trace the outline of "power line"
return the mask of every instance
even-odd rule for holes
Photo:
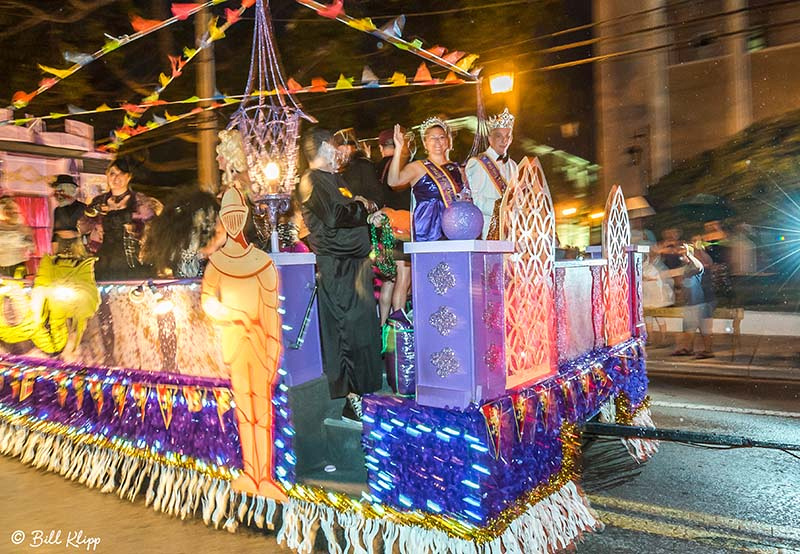
[[[614,35],[607,35],[547,48],[519,53],[508,57],[486,60],[482,63],[490,63],[498,60],[530,55],[554,53],[600,43],[618,40],[645,33],[668,29],[672,27],[689,25],[722,17],[730,16],[749,11],[751,8],[741,8],[734,10],[713,14],[708,14],[674,24],[667,23]],[[758,8],[769,8],[794,3],[795,0],[779,0],[760,6]],[[505,48],[535,40],[534,38],[503,46]],[[691,2],[694,0],[683,0],[683,2]],[[496,47],[489,50],[495,50],[500,47]]]
[[[522,74],[537,71],[549,71],[573,67],[620,57],[651,52],[686,44],[683,40],[655,46],[632,49],[561,63],[518,71],[517,74]],[[754,31],[786,26],[800,24],[800,19],[794,19],[770,24],[717,34],[715,38],[724,38],[741,34],[750,33]]]

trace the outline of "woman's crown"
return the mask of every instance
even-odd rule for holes
[[[427,119],[422,122],[419,127],[420,131],[420,136],[424,142],[426,131],[431,128],[436,126],[440,127],[445,131],[447,135],[451,134],[450,128],[445,121],[439,118],[434,116]]]

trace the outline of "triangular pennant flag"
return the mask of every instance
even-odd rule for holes
[[[94,379],[89,381],[89,388],[90,394],[95,403],[96,408],[98,416],[101,414],[104,404],[104,393],[102,385],[103,385],[102,381]]]
[[[34,387],[35,382],[38,376],[38,372],[34,371],[29,371],[23,377],[20,385],[19,396],[19,401],[21,402],[28,398],[32,394]]]
[[[86,112],[86,110],[80,107],[70,104],[67,105],[67,106],[69,114],[77,114]]]
[[[57,387],[56,391],[57,397],[58,402],[61,408],[64,408],[68,394],[69,390],[69,375],[65,373],[59,373],[55,379]],[[0,389],[2,389],[1,385]]]
[[[94,110],[97,112],[103,112],[112,110],[112,108],[106,104],[104,103],[103,103]]]
[[[433,80],[430,72],[426,64],[423,61],[418,68],[416,73],[412,81],[416,83],[425,82],[430,82]]]
[[[437,45],[426,50],[433,55],[438,57],[442,57],[447,51],[447,49],[441,46]]]
[[[379,78],[368,65],[363,67],[361,79],[362,83],[368,86],[379,86]]]
[[[209,40],[213,42],[220,39],[225,37],[224,31],[217,26],[218,17],[214,17],[209,23],[208,29],[209,31]]]
[[[310,92],[326,92],[328,84],[323,78],[319,77],[314,77],[316,78],[312,78],[311,85],[309,89]]]
[[[117,49],[121,46],[121,41],[116,38],[109,38],[100,50],[104,55]]]
[[[84,66],[94,61],[94,57],[89,54],[77,52],[65,51],[63,54],[63,58],[67,61],[77,65]]]
[[[25,108],[36,95],[35,91],[31,93],[27,93],[24,91],[17,91],[12,97],[12,105],[17,109]]]
[[[395,72],[390,79],[391,86],[406,86],[408,83],[407,78],[403,73]]]
[[[72,71],[71,69],[67,69],[63,70],[54,68],[40,64],[37,66],[43,71],[50,74],[54,75],[60,79],[66,78]]]
[[[159,76],[159,83],[162,89],[166,87],[169,83],[170,79],[167,75],[162,72]]]
[[[596,384],[594,382],[591,372],[587,371],[581,375],[581,387],[587,409],[593,409],[595,405],[597,394]]]
[[[230,390],[221,388],[214,388],[213,393],[216,401],[218,417],[221,429],[225,431],[224,416],[230,409],[232,396]]]
[[[10,385],[12,393],[12,400],[17,400],[20,390],[21,383],[20,382],[19,375],[12,375],[11,382],[10,380]]]
[[[84,385],[85,382],[83,376],[75,376],[72,380],[72,386],[75,393],[76,399],[76,406],[79,411],[82,410],[83,403],[85,390]]]
[[[187,62],[194,57],[197,53],[197,49],[192,48],[184,47],[183,51],[183,55]]]
[[[291,94],[292,93],[296,92],[303,89],[302,85],[292,78],[289,78],[287,85],[288,90]]]
[[[255,3],[256,0],[242,0],[241,7],[246,9],[247,8],[252,7]]]
[[[183,386],[183,395],[186,400],[189,412],[195,413],[201,411],[205,400],[206,393],[206,389],[192,386]]]
[[[350,27],[363,32],[371,32],[376,30],[377,28],[373,21],[369,18],[363,18],[359,19],[348,19],[345,23]]]
[[[182,103],[196,103],[200,101],[200,98],[196,95],[195,95],[180,101]]]
[[[154,28],[162,24],[162,21],[157,20],[145,19],[137,15],[133,15],[130,20],[132,28],[138,33],[142,33]]]
[[[336,89],[353,89],[353,78],[347,78],[341,73],[334,88]]]
[[[175,393],[176,391],[175,387],[167,385],[156,385],[158,403],[166,429],[169,429],[172,418]]]
[[[463,56],[464,58],[465,53],[461,51],[452,51],[443,56],[444,60],[452,64],[456,64]]]
[[[149,388],[147,385],[140,383],[135,383],[131,385],[131,392],[135,405],[139,409],[141,421],[144,421],[149,393]]]
[[[186,20],[190,15],[192,10],[198,8],[201,4],[193,3],[173,3],[171,6],[171,14],[179,20]]]
[[[525,422],[528,412],[528,398],[520,393],[518,392],[514,392],[509,395],[511,400],[514,411],[517,435],[518,440],[521,441],[524,433],[525,426]]]
[[[51,119],[59,119],[65,117],[66,117],[70,114],[65,113],[53,112],[49,112],[51,113],[47,116]]]
[[[546,388],[539,391],[539,399],[542,410],[542,420],[545,433],[554,431],[558,427],[560,418],[559,415],[559,404],[553,393],[553,389],[549,388]]]
[[[462,79],[458,78],[453,71],[450,71],[444,80],[444,83],[458,83],[463,82]]]
[[[418,50],[422,49],[423,42],[420,38],[416,38],[410,42],[409,45],[410,49]]]
[[[170,122],[177,121],[175,120],[179,119],[179,116],[174,116],[168,113],[170,112],[166,111],[165,110],[164,115],[165,119]]]
[[[48,77],[41,79],[38,84],[38,87],[48,89],[58,83],[58,79],[57,79],[53,77]]]
[[[151,130],[159,127],[160,125],[161,124],[155,121],[150,121],[145,123],[145,127],[149,130]]]
[[[564,400],[563,407],[564,405],[565,416],[569,422],[577,423],[579,416],[578,411],[579,411],[577,391],[575,389],[573,385],[574,379],[572,378],[561,383],[561,390]],[[574,384],[578,384],[576,380]]]
[[[123,414],[127,392],[127,386],[121,383],[117,383],[112,386],[112,397],[114,401],[116,408],[116,413],[120,418]]]
[[[456,65],[461,69],[466,72],[468,72],[472,66],[479,56],[475,54],[469,54],[460,60]]]
[[[322,8],[319,8],[315,10],[320,16],[332,19],[335,19],[340,16],[343,12],[343,0],[334,0],[333,3]]]
[[[241,15],[239,10],[234,10],[226,7],[225,12],[225,17],[227,25],[232,25],[240,20]]]
[[[384,33],[388,35],[393,36],[397,38],[401,38],[406,20],[406,18],[404,15],[400,15],[390,22],[383,26],[380,30]]]
[[[494,459],[498,459],[500,454],[500,440],[502,428],[502,411],[499,402],[485,404],[481,407],[481,411],[484,417],[487,431],[488,442],[492,446]]]

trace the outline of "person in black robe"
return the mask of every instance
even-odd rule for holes
[[[384,205],[384,192],[374,165],[368,158],[363,151],[358,148],[358,143],[352,128],[337,131],[333,138],[333,144],[339,153],[342,164],[339,171],[347,184],[348,188],[354,196],[362,196],[374,204],[374,210]]]
[[[361,196],[354,196],[341,176],[335,173],[337,157],[330,132],[322,129],[314,129],[305,136],[303,144],[310,168],[302,177],[298,190],[303,219],[309,231],[308,242],[317,259],[317,281],[324,370],[328,378],[331,398],[347,397],[342,416],[354,420],[360,420],[361,411],[360,396],[380,389],[382,385],[379,324],[372,284],[372,263],[369,257],[371,248],[368,229],[369,201]]]
[[[87,255],[78,230],[78,222],[86,210],[86,205],[76,199],[78,190],[78,186],[74,178],[66,173],[57,176],[56,180],[53,185],[55,199],[58,204],[54,211],[53,218],[52,253],[59,256],[74,258],[81,258]]]

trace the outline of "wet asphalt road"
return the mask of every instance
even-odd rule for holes
[[[588,446],[585,488],[606,527],[605,531],[587,536],[577,549],[577,553],[649,553],[800,552],[800,460],[780,451],[759,449],[711,449],[665,442],[656,458],[641,467],[632,462],[616,440],[600,440]],[[133,504],[20,464],[18,460],[0,457],[0,554],[86,552],[86,544],[67,544],[70,532],[83,531],[82,539],[94,537],[101,539],[94,552],[115,554],[146,553],[195,554],[289,552],[277,546],[274,536],[242,528],[234,534],[207,528],[200,520],[180,521],[145,508],[142,502]],[[651,384],[654,418],[659,427],[743,435],[764,440],[800,444],[800,386],[658,379]],[[50,531],[61,531],[60,544],[44,544],[34,548],[38,529],[48,536]],[[18,547],[11,542],[13,532],[23,531],[26,537]],[[612,473],[600,471],[604,464],[616,467]]]

